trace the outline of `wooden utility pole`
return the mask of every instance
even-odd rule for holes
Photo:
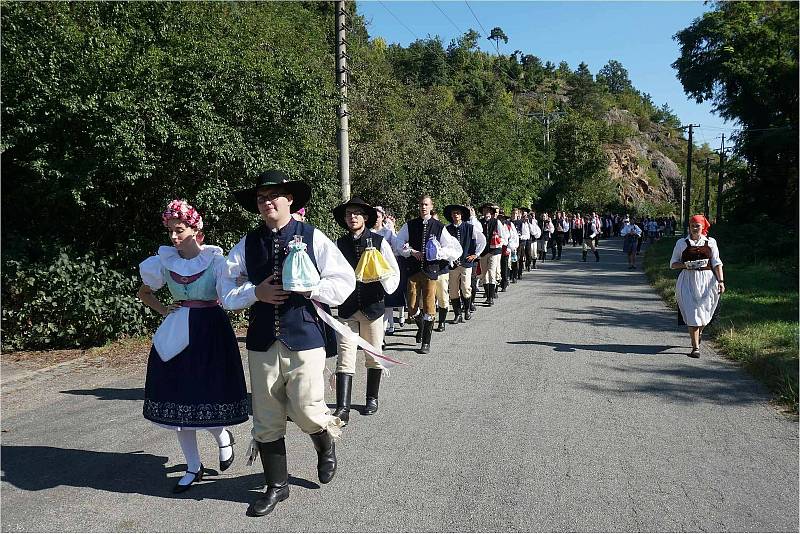
[[[704,215],[708,220],[710,208],[709,201],[710,175],[710,158],[707,157],[706,161],[705,174],[705,183],[704,206]]]
[[[723,198],[722,198],[724,174],[725,148],[724,144],[725,136],[726,135],[722,134],[722,142],[719,154],[720,161],[719,162],[719,172],[717,192],[716,219],[717,224],[722,221],[722,212]]]
[[[339,170],[341,185],[342,202],[347,202],[350,198],[349,149],[349,126],[347,104],[348,75],[346,47],[346,17],[345,0],[338,0],[335,2],[336,16],[336,78],[340,93],[340,101],[338,109],[338,128]]]
[[[700,125],[688,124],[688,140],[687,163],[687,172],[685,194],[685,214],[683,223],[686,230],[688,232],[689,219],[691,216],[691,192],[692,170],[693,135],[693,127],[699,127]]]

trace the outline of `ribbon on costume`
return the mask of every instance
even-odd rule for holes
[[[380,350],[353,332],[339,321],[334,318],[324,310],[320,304],[312,299],[311,301],[314,305],[320,318],[340,335],[353,341],[366,352],[378,360],[384,367],[389,368],[398,365],[408,365],[405,363],[382,354]]]

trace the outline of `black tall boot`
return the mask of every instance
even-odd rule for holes
[[[286,500],[289,496],[288,473],[284,437],[278,440],[266,443],[256,442],[258,447],[264,471],[266,483],[265,494],[250,504],[246,513],[251,517],[267,515],[273,511],[277,503]]]
[[[367,373],[366,400],[364,412],[362,413],[365,415],[372,415],[378,411],[378,397],[382,372],[382,369],[374,368],[368,368]]]
[[[444,332],[446,323],[446,317],[448,310],[447,308],[438,308],[438,320],[439,322],[436,329],[437,332]]]
[[[600,261],[599,252],[595,250],[594,253],[596,260],[596,262],[598,262]]]
[[[585,262],[587,261],[587,251],[585,250],[583,251],[582,252],[582,261]]]
[[[462,298],[456,298],[450,300],[452,309],[453,307],[454,315],[453,324],[458,324],[464,322],[464,318],[462,314]]]
[[[420,351],[423,354],[428,354],[430,351],[431,335],[432,337],[433,326],[434,320],[427,320],[423,322],[423,332],[422,343]]]
[[[421,343],[422,339],[423,321],[423,315],[421,312],[416,316],[415,321],[418,329],[416,335],[416,343]]]
[[[347,373],[337,372],[336,375],[336,402],[337,406],[335,411],[333,412],[333,416],[338,418],[343,422],[342,426],[346,426],[349,422],[349,417],[351,401],[351,397],[352,375]]]
[[[319,481],[326,484],[332,480],[336,472],[337,462],[335,452],[335,444],[333,439],[326,429],[310,435],[312,441],[317,452],[318,460],[318,464],[317,468]]]
[[[461,299],[461,304],[463,311],[463,318],[468,321],[472,316],[472,312],[470,308],[470,303],[473,297],[472,296],[468,299],[464,298]]]
[[[494,305],[495,289],[495,284],[483,284],[487,295],[487,303],[490,307]]]
[[[469,300],[469,310],[470,312],[474,312],[476,311],[476,307],[474,303],[476,291],[477,291],[477,287],[472,289],[474,290],[473,291],[471,296]]]

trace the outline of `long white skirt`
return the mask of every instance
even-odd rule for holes
[[[719,291],[715,276],[711,270],[684,270],[680,272],[676,284],[676,297],[684,322],[689,326],[706,326],[710,322],[719,301]]]

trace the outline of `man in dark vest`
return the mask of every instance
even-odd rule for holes
[[[442,269],[450,262],[459,258],[462,252],[458,241],[445,231],[442,223],[432,218],[433,201],[429,195],[423,195],[419,200],[419,216],[405,224],[398,234],[396,242],[402,246],[401,254],[408,259],[408,304],[410,317],[420,312],[416,319],[418,327],[417,342],[421,342],[420,352],[426,354],[430,352],[430,344],[435,314],[436,282]]]
[[[359,197],[354,197],[348,202],[340,205],[332,210],[335,220],[349,232],[337,240],[337,246],[353,269],[357,267],[364,251],[371,247],[378,250],[393,271],[386,278],[376,281],[361,281],[357,278],[355,291],[338,308],[338,316],[353,333],[359,336],[380,350],[384,337],[384,296],[393,293],[399,284],[399,269],[390,243],[379,234],[370,230],[377,218],[377,211]],[[346,425],[349,421],[352,379],[355,372],[357,345],[354,340],[337,335],[338,343],[336,377],[336,409],[333,414]],[[372,415],[378,410],[378,395],[383,367],[373,356],[365,352],[365,366],[367,370],[366,402],[363,415]]]
[[[501,279],[500,265],[503,244],[507,242],[504,231],[497,218],[498,206],[487,203],[479,207],[483,215],[481,222],[483,231],[487,244],[480,256],[480,266],[482,282],[486,294],[488,306],[492,306],[497,295],[496,288]]]
[[[311,197],[311,187],[303,181],[290,181],[283,172],[273,170],[260,174],[251,188],[233,192],[237,202],[246,210],[260,215],[265,224],[250,232],[231,250],[228,258],[230,277],[247,276],[247,281],[226,293],[222,298],[225,309],[249,308],[249,324],[246,341],[252,393],[253,423],[252,457],[260,454],[266,481],[266,490],[263,496],[252,502],[246,514],[253,516],[262,516],[270,513],[278,503],[288,498],[289,494],[285,441],[287,415],[306,433],[310,435],[318,456],[318,477],[322,483],[329,483],[336,473],[336,458],[333,438],[339,435],[342,422],[330,413],[324,399],[324,381],[326,330],[311,300],[330,306],[341,305],[356,287],[353,269],[333,242],[320,231],[309,224],[294,219],[291,214],[304,206]],[[283,291],[282,266],[288,252],[288,246],[298,236],[302,237],[309,258],[319,273],[320,283],[311,290],[302,293]]]
[[[473,232],[473,226],[469,223],[470,213],[467,207],[459,205],[449,205],[444,208],[444,217],[451,222],[446,228],[449,233],[458,240],[462,250],[460,258],[454,262],[449,274],[449,295],[455,316],[453,321],[454,325],[471,319],[472,313],[469,306],[472,293],[471,281],[474,264],[477,257],[475,253],[477,245]]]

